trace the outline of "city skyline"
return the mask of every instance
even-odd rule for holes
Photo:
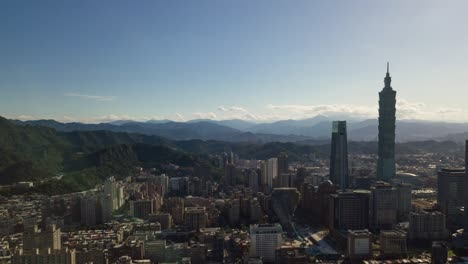
[[[467,2],[454,2],[449,6],[437,1],[426,1],[379,3],[360,1],[350,3],[298,1],[294,6],[277,1],[240,2],[236,3],[205,1],[189,4],[175,1],[170,3],[142,2],[138,5],[128,5],[123,2],[101,3],[63,3],[57,6],[50,2],[32,3],[2,2],[1,17],[9,23],[1,23],[0,31],[6,40],[0,46],[0,85],[3,95],[0,101],[2,116],[21,119],[55,119],[60,121],[101,122],[126,119],[136,120],[163,119],[182,121],[199,118],[268,121],[309,118],[317,115],[338,116],[343,114],[364,119],[378,117],[377,97],[386,61],[390,61],[399,95],[397,102],[397,119],[414,119],[468,122],[468,109],[464,104],[467,63],[461,60],[467,55],[468,37],[462,33],[467,19],[464,12]]]

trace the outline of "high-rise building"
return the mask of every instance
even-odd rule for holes
[[[226,186],[232,186],[236,185],[237,179],[237,169],[235,165],[233,164],[228,164],[225,166],[224,177],[224,182]]]
[[[332,133],[330,165],[330,180],[341,189],[345,189],[349,187],[349,176],[348,161],[347,140],[346,121],[333,121],[332,126]]]
[[[154,212],[154,201],[150,199],[146,200],[130,201],[130,216],[138,218],[142,218],[142,219],[147,217]]]
[[[392,229],[397,222],[398,206],[398,194],[396,189],[389,184],[381,181],[382,182],[377,182],[375,186],[371,187],[371,213],[372,227],[378,229]]]
[[[411,212],[409,216],[409,228],[408,235],[409,239],[440,240],[446,239],[450,235],[446,227],[446,222],[445,215],[437,211],[429,210],[424,210],[419,212]]]
[[[98,210],[97,200],[96,196],[92,195],[93,196],[83,196],[80,203],[81,205],[81,224],[87,226],[95,226],[97,223],[97,208]]]
[[[29,252],[36,250],[40,250],[41,252],[54,251],[61,251],[61,233],[60,228],[57,228],[55,224],[51,224],[46,226],[45,230],[39,230],[36,224],[32,225],[25,225],[23,236],[23,250]]]
[[[367,229],[369,225],[369,191],[343,191],[330,195],[329,202],[329,213],[328,224],[330,229],[347,230],[358,230]]]
[[[101,206],[101,211],[102,222],[105,223],[110,222],[112,219],[113,205],[113,201],[111,195],[108,195],[104,194],[99,197]]]
[[[184,220],[184,211],[185,205],[184,198],[178,197],[171,197],[166,200],[165,204],[169,213],[170,213],[172,217],[175,224],[182,224]]]
[[[387,64],[387,72],[384,81],[385,85],[383,89],[379,94],[379,114],[378,137],[378,153],[377,174],[377,178],[381,180],[389,180],[395,177],[396,170],[395,165],[395,133],[396,111],[396,91],[391,88],[391,78],[389,72],[388,62]]]
[[[409,184],[403,183],[399,183],[395,185],[397,192],[398,203],[397,201],[398,213],[398,219],[402,221],[406,221],[408,218],[409,214],[411,210],[412,188],[413,187]]]
[[[465,143],[465,174],[463,183],[464,191],[467,192],[468,190],[468,177],[467,173],[468,169],[468,140],[466,140]],[[465,207],[464,214],[464,233],[466,237],[468,234],[468,209],[467,211],[468,205],[468,194],[465,193],[464,198],[464,209]]]
[[[190,231],[194,230],[198,231],[201,229],[205,228],[207,224],[208,218],[205,207],[186,207],[185,210],[185,225],[186,229]]]
[[[259,176],[257,170],[253,169],[249,169],[251,170],[245,170],[246,175],[247,173],[248,181],[248,185],[251,189],[253,193],[257,193],[259,190]]]
[[[258,225],[250,225],[250,237],[251,241],[250,248],[250,257],[261,257],[264,262],[275,262],[276,250],[283,242],[282,235],[283,231],[280,224],[262,224]]]
[[[437,201],[438,205],[443,213],[450,218],[453,218],[457,213],[458,209],[464,206],[464,193],[466,189],[464,188],[465,174],[465,168],[456,168],[448,169],[442,169],[442,170],[438,172],[437,185]]]
[[[278,172],[279,174],[288,172],[289,170],[289,166],[288,155],[286,153],[282,153],[278,156],[277,161],[278,159]]]

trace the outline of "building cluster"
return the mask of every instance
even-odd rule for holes
[[[241,158],[231,151],[211,156],[212,165],[217,166],[222,175],[215,175],[205,164],[189,168],[167,163],[156,169],[138,168],[130,177],[118,179],[111,176],[93,190],[50,197],[36,195],[19,195],[0,198],[0,263],[166,263],[333,263],[344,260],[355,263],[456,263],[458,259],[448,254],[450,249],[468,249],[468,235],[461,229],[468,226],[468,216],[464,210],[468,203],[468,178],[464,168],[453,168],[459,160],[452,157],[444,158],[434,154],[419,154],[404,157],[395,155],[395,118],[396,92],[391,86],[391,78],[387,68],[383,89],[379,94],[378,156],[370,154],[348,154],[347,121],[333,121],[332,126],[330,157],[324,158],[313,153],[293,162],[284,151],[263,160]],[[426,254],[413,249],[415,245],[426,247]]]

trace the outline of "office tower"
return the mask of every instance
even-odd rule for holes
[[[349,230],[347,238],[347,256],[351,261],[358,260],[368,259],[372,257],[372,250],[371,246],[372,242],[372,234],[366,229],[362,230]]]
[[[341,189],[345,189],[349,187],[349,176],[348,161],[347,140],[346,121],[333,121],[332,126],[332,139],[331,146],[330,169],[330,180]]]
[[[283,230],[280,224],[262,224],[258,225],[250,225],[250,238],[251,242],[250,247],[250,256],[262,258],[263,262],[274,262],[276,249],[283,243],[282,234]]]
[[[453,219],[457,212],[460,207],[464,206],[464,193],[466,189],[464,188],[465,174],[465,168],[455,168],[453,169],[443,169],[438,172],[437,185],[438,189],[437,196],[437,203],[441,209],[441,212],[445,214],[448,217]]]
[[[277,161],[278,159],[278,174],[285,173],[287,173],[289,170],[289,165],[288,156],[286,153],[282,153],[278,156]]]
[[[80,201],[81,207],[81,224],[87,226],[93,226],[97,224],[97,213],[96,215],[97,207],[97,200],[95,196],[85,196],[81,198],[81,203]]]
[[[377,182],[375,186],[371,187],[371,211],[372,227],[376,229],[392,229],[397,222],[398,204],[397,194],[397,190],[393,187],[387,183],[383,182]]]
[[[130,216],[138,218],[142,218],[142,219],[147,217],[154,212],[154,201],[150,199],[146,200],[144,200],[130,201]]]
[[[407,254],[407,237],[405,232],[397,230],[386,230],[380,232],[380,252],[382,256],[387,257],[395,257],[402,256]]]
[[[413,187],[409,184],[403,183],[399,183],[395,185],[395,187],[397,191],[397,196],[398,218],[400,221],[404,221],[408,219],[408,216],[411,210],[412,188]]]
[[[378,137],[378,152],[377,175],[378,179],[387,181],[395,177],[396,168],[395,167],[395,138],[396,106],[396,91],[393,90],[391,86],[391,78],[389,74],[389,68],[387,62],[387,72],[384,80],[385,86],[379,94],[379,114]]]
[[[369,225],[369,191],[342,191],[335,194],[331,194],[329,198],[329,213],[328,224],[330,229],[345,230],[358,230],[367,229]]]
[[[448,247],[447,242],[443,241],[434,241],[432,242],[431,259],[431,264],[446,264],[448,259]]]
[[[467,192],[468,192],[468,177],[467,173],[468,169],[468,140],[466,140],[465,143],[465,174],[463,183],[464,191]],[[468,208],[468,194],[466,193],[465,192],[464,199],[464,209],[465,207],[464,214],[464,232],[465,236],[468,235],[468,210],[465,208]]]
[[[440,212],[432,210],[424,210],[419,212],[411,212],[409,215],[409,228],[408,235],[409,239],[440,240],[446,239],[449,235],[449,232],[446,228],[446,220],[445,215]]]
[[[205,207],[186,207],[185,210],[185,226],[188,231],[194,231],[192,230],[198,231],[201,229],[205,228],[207,225],[208,218]]]

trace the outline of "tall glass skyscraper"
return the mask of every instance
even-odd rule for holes
[[[377,178],[383,180],[387,181],[395,177],[395,142],[396,100],[396,91],[393,90],[391,86],[391,78],[389,74],[389,65],[387,62],[387,72],[384,80],[385,86],[379,94],[379,110],[378,143],[378,155],[377,174]]]
[[[333,121],[332,126],[332,139],[331,146],[330,169],[330,179],[334,184],[339,186],[341,189],[345,189],[349,187],[349,180],[348,159],[347,140],[346,121]]]

